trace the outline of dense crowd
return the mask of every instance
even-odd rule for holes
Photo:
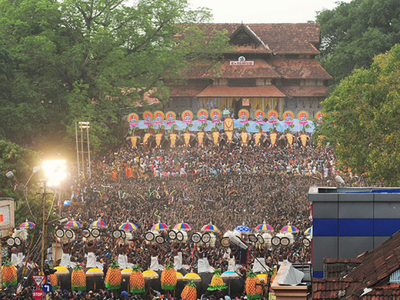
[[[238,264],[243,264],[242,272],[250,268],[255,257],[264,257],[268,265],[278,264],[284,260],[297,264],[310,263],[310,249],[302,244],[303,232],[312,225],[311,207],[307,201],[307,192],[311,186],[338,186],[337,175],[341,176],[348,186],[365,186],[361,176],[354,175],[348,170],[336,170],[335,157],[331,147],[317,147],[310,139],[306,147],[296,142],[292,147],[284,143],[277,146],[257,146],[251,143],[245,147],[238,142],[219,146],[209,145],[158,149],[149,145],[135,149],[128,140],[122,147],[92,162],[91,178],[72,181],[70,189],[72,203],[62,209],[62,216],[79,222],[85,227],[100,219],[109,225],[104,234],[100,237],[90,251],[94,252],[97,261],[104,266],[104,272],[112,260],[117,260],[119,254],[127,255],[129,263],[140,265],[143,270],[149,269],[151,256],[157,256],[160,266],[172,261],[178,250],[182,253],[185,271],[196,271],[198,259],[207,256],[210,266],[227,271],[229,258],[234,256]],[[264,221],[272,226],[277,234],[283,226],[290,224],[296,226],[300,231],[294,235],[294,243],[288,246],[261,246],[249,243],[250,248],[245,263],[240,259],[240,248],[232,246],[230,252],[219,243],[223,233],[240,225],[245,225],[253,229]],[[220,229],[215,247],[197,247],[190,240],[178,247],[175,241],[149,245],[145,240],[144,236],[154,224],[161,221],[172,227],[179,222],[187,222],[196,233],[205,225],[211,222]],[[89,248],[78,232],[75,240],[63,248],[71,255],[71,261],[85,265]],[[110,233],[128,220],[137,226],[129,245],[120,245]],[[53,299],[71,299],[71,292],[59,295]],[[103,295],[96,294],[98,298],[88,295],[91,299],[110,299]],[[73,296],[76,300],[88,294]]]
[[[293,147],[260,147],[252,145],[242,146],[238,143],[216,147],[210,145],[206,147],[179,147],[172,149],[160,149],[145,147],[134,149],[129,143],[107,156],[97,161],[92,167],[92,177],[83,183],[78,183],[71,187],[73,204],[64,210],[65,217],[73,218],[86,226],[99,218],[108,224],[110,232],[128,220],[138,226],[133,244],[129,247],[128,256],[131,262],[141,264],[145,270],[149,265],[149,249],[143,242],[144,233],[150,229],[154,223],[161,221],[171,226],[183,221],[191,225],[194,231],[199,231],[203,225],[211,222],[219,228],[223,233],[240,225],[245,225],[253,229],[264,220],[277,231],[289,223],[297,227],[300,232],[297,237],[305,230],[311,226],[311,211],[307,199],[307,193],[310,186],[336,186],[335,176],[340,174],[349,185],[363,185],[362,179],[347,172],[338,172],[335,168],[335,157],[330,147],[316,147],[310,141],[308,146],[304,147],[298,144]],[[295,263],[306,263],[310,261],[310,251],[302,246],[300,238],[289,248],[285,250],[289,260]],[[98,243],[97,257],[105,263],[112,258],[112,239]],[[225,249],[220,247],[209,249],[210,264],[217,268],[223,266]],[[182,248],[185,264],[193,265],[192,244],[188,243]],[[160,245],[160,263],[164,264],[171,253],[170,244]],[[76,261],[84,261],[85,251],[84,247],[76,247],[72,255]],[[276,264],[278,262],[281,249],[270,247],[267,252]]]

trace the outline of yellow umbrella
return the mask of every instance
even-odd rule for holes
[[[151,280],[152,279],[156,279],[160,276],[154,271],[150,270],[147,270],[143,272],[143,276],[145,280],[147,279]]]
[[[53,268],[56,270],[56,274],[59,275],[68,274],[69,276],[69,270],[65,267],[61,266],[57,266]]]
[[[184,279],[184,277],[182,273],[178,272],[176,272],[177,280],[180,281]]]
[[[259,278],[260,281],[264,282],[268,277],[266,274],[257,274],[259,275],[255,275]]]
[[[101,269],[97,268],[91,268],[86,271],[86,275],[104,275],[104,273]]]
[[[201,277],[198,274],[194,273],[188,273],[184,276],[183,280],[188,281],[201,281]]]
[[[100,286],[102,281],[102,277],[104,276],[104,272],[101,269],[97,268],[91,268],[86,271],[87,283],[88,286],[90,280],[90,282],[93,282],[93,289],[97,290],[96,289],[96,286]]]
[[[121,272],[121,275],[131,275],[131,274],[133,270],[129,268],[125,269],[124,268]]]

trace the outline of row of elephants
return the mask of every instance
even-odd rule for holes
[[[300,133],[295,133],[291,132],[281,133],[275,131],[268,133],[263,132],[253,133],[244,131],[240,132],[233,132],[229,131],[225,132],[214,131],[210,133],[201,131],[196,133],[192,132],[178,133],[172,132],[168,133],[164,132],[153,132],[151,131],[140,134],[136,134],[127,138],[130,140],[134,149],[139,147],[150,148],[160,148],[165,149],[179,147],[203,147],[214,146],[219,147],[232,145],[249,146],[247,145],[262,146],[279,146],[283,147],[288,146],[292,147],[295,144],[301,145],[305,147],[310,141],[310,135],[304,132]]]

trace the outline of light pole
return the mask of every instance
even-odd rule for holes
[[[41,271],[44,272],[44,267],[43,269],[44,264],[45,246],[46,224],[46,196],[51,193],[47,193],[46,190],[47,186],[51,187],[52,186],[58,186],[60,182],[66,177],[66,171],[65,160],[48,160],[43,162],[43,166],[42,167],[45,173],[45,178],[43,186],[44,189],[42,195],[42,208],[43,212],[42,229],[42,235],[41,258]]]

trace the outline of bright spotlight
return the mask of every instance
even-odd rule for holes
[[[45,173],[45,177],[47,178],[47,185],[50,186],[57,186],[66,176],[66,164],[65,160],[47,160],[49,161],[44,161],[42,166]]]

